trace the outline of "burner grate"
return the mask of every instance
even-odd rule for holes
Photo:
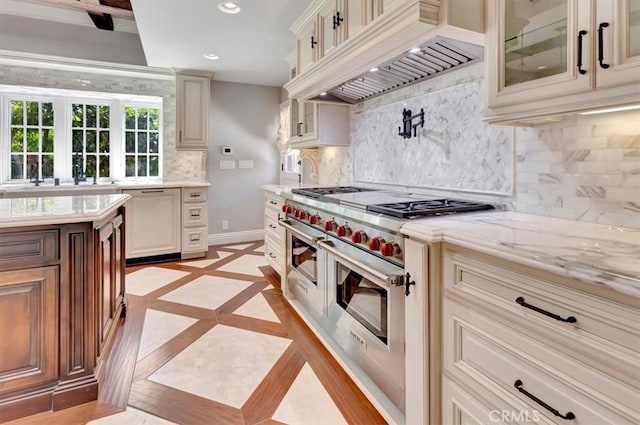
[[[493,205],[454,199],[433,199],[421,201],[398,203],[372,205],[367,207],[368,212],[369,211],[401,218],[410,218],[422,216],[447,214],[461,212],[476,211],[493,209]]]

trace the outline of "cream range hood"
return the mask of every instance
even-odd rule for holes
[[[484,0],[405,0],[397,3],[393,9],[386,11],[354,36],[348,39],[326,56],[307,68],[303,73],[283,86],[288,92],[290,98],[301,100],[314,100],[337,101],[353,104],[424,80],[482,60],[484,55]],[[319,93],[328,93],[322,97]]]

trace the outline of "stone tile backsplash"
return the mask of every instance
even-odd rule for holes
[[[138,95],[159,96],[163,98],[163,167],[165,180],[204,180],[206,176],[206,152],[176,151],[176,116],[175,79],[144,78],[72,71],[11,65],[0,64],[0,83],[5,84],[38,87],[48,87],[61,89],[132,94]],[[90,80],[90,84],[85,83]]]
[[[471,127],[481,124],[481,109],[465,107],[456,110],[455,119],[448,120],[449,132],[442,135],[442,147],[461,143],[467,153],[484,157],[487,152],[493,152],[486,161],[460,161],[445,163],[446,156],[434,149],[435,143],[425,140],[415,144],[412,155],[405,155],[396,147],[402,142],[381,131],[374,132],[367,129],[373,125],[372,116],[379,120],[392,119],[397,133],[398,107],[387,109],[391,105],[413,102],[417,105],[431,103],[430,98],[442,98],[443,93],[454,94],[463,98],[449,101],[448,105],[460,105],[470,94],[464,90],[445,90],[450,86],[469,87],[482,79],[482,63],[355,105],[352,109],[352,147],[320,148],[320,184],[328,185],[356,183],[374,187],[408,191],[436,196],[454,196],[502,203],[510,210],[527,213],[607,224],[640,228],[640,110],[589,116],[570,116],[559,122],[529,128],[519,127],[489,126],[489,132],[500,130],[497,137],[468,137],[469,122],[476,122]],[[444,168],[455,180],[448,185],[435,185],[427,166]],[[417,172],[403,176],[404,182],[392,179],[399,166],[414,168]],[[512,150],[514,161],[506,162],[505,135],[511,133],[513,141]],[[496,153],[501,153],[504,167],[495,175]],[[365,172],[372,158],[381,158],[374,164],[378,170]],[[379,153],[373,149],[362,149],[363,137],[365,146],[377,146]],[[471,177],[492,183],[486,186]],[[485,93],[478,90],[483,103]],[[403,158],[401,164],[392,155]],[[387,181],[381,181],[380,176],[385,176]],[[491,169],[491,176],[484,175]],[[505,185],[495,185],[499,181]]]

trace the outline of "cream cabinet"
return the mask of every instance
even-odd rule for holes
[[[210,85],[211,75],[198,73],[180,73],[176,75],[176,114],[177,138],[176,149],[181,150],[206,150],[208,146],[209,132],[209,119]]]
[[[194,258],[206,255],[208,248],[208,220],[207,187],[182,187],[182,243],[181,258]]]
[[[341,25],[344,21],[343,12],[340,12],[339,7],[340,0],[328,0],[323,3],[318,14],[319,42],[320,42],[319,55],[319,59],[324,57],[331,53],[339,44],[342,40],[342,36]]]
[[[323,146],[344,145],[349,145],[349,117],[350,109],[349,105],[327,103],[306,101],[307,102],[298,102],[292,99],[291,104],[291,127],[292,131],[291,135],[290,144],[292,148],[307,148]]]
[[[265,192],[264,215],[265,239],[265,245],[264,252],[267,263],[278,273],[282,276],[284,269],[284,256],[285,252],[283,247],[284,239],[282,235],[282,229],[278,224],[284,202],[283,198],[271,192]]]
[[[181,236],[182,232],[181,217],[181,188],[156,188],[148,189],[122,190],[133,197],[128,202],[126,210],[126,260],[144,257],[149,257],[180,253],[182,245]]]
[[[488,5],[488,25],[485,63],[488,87],[488,109],[484,117],[491,122],[514,124],[529,124],[554,120],[558,115],[640,102],[640,8],[640,0],[567,0],[528,2],[511,0],[489,0]]]
[[[640,300],[608,292],[606,298],[603,291],[585,292],[579,289],[586,284],[451,245],[445,245],[443,251],[442,278],[444,293],[442,318],[443,372],[443,419],[445,423],[537,423],[634,424],[640,416],[639,392],[640,383]]]
[[[312,64],[316,62],[318,58],[319,42],[317,17],[317,13],[311,15],[295,33],[296,37],[297,66],[296,67],[298,75],[306,71]]]

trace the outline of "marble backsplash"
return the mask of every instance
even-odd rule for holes
[[[351,123],[351,138],[354,160],[354,181],[414,186],[426,188],[462,190],[510,195],[513,190],[513,130],[507,127],[491,126],[480,119],[484,101],[482,80],[476,80],[424,94],[427,84],[416,86],[417,95],[384,105],[370,105],[366,102],[354,108]],[[425,115],[424,128],[417,128],[417,137],[405,139],[398,135],[404,107],[416,114],[423,108]],[[357,158],[368,158],[361,162]]]
[[[375,180],[366,181],[358,179],[358,166],[370,160],[371,152],[358,149],[358,145],[320,149],[320,185],[330,185],[355,183],[366,186],[406,191],[436,196],[454,196],[505,204],[507,209],[525,213],[607,224],[640,228],[640,110],[599,115],[566,117],[563,121],[529,128],[489,126],[513,134],[515,161],[511,162],[513,193],[486,193],[487,188],[478,190],[478,182],[473,182],[443,189],[420,187],[420,183],[390,184]],[[482,78],[482,63],[355,105],[352,112],[352,131],[363,124],[361,111],[374,111],[399,102],[425,96],[432,91],[437,98],[438,91],[453,86],[467,86]],[[460,133],[470,120],[481,121],[481,111],[466,109],[473,115],[460,115],[450,121],[449,135]],[[426,141],[420,146],[426,150],[415,157],[403,157],[407,162],[400,166],[424,169],[431,159],[424,163],[413,158],[424,158],[433,142]],[[474,161],[474,169],[462,162],[450,165],[464,170],[454,171],[455,176],[466,176],[465,172],[482,174],[484,165]],[[378,144],[387,152],[402,153],[384,145],[398,144],[397,140],[383,143],[389,136],[372,136],[374,140],[365,142],[372,145]],[[471,152],[479,148],[474,143],[502,143],[498,139],[488,138],[484,140],[471,138],[466,146]],[[392,175],[382,160],[377,166],[384,168],[378,175]],[[394,122],[398,121],[396,111],[394,111]],[[444,140],[453,146],[454,141]],[[495,153],[497,146],[490,146]],[[508,176],[499,177],[506,181]]]
[[[38,87],[49,87],[61,89],[132,94],[138,95],[159,96],[163,98],[163,167],[165,180],[204,180],[206,176],[206,152],[182,151],[176,151],[176,93],[175,78],[146,78],[52,69],[0,64],[0,83],[5,84]],[[85,83],[90,80],[90,84]]]

